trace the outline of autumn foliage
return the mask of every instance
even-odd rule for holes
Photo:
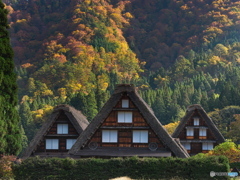
[[[178,125],[179,125],[180,121],[175,122],[171,123],[170,123],[166,125],[164,125],[164,127],[168,132],[169,134],[173,134],[173,133]]]
[[[218,0],[197,0],[193,1],[185,0],[114,0],[110,1],[104,0],[84,0],[78,1],[60,0],[33,0],[29,1],[11,0],[3,0],[9,12],[8,18],[11,28],[11,43],[15,54],[14,58],[16,67],[18,88],[19,106],[22,125],[29,142],[40,125],[44,120],[45,109],[60,104],[69,104],[82,111],[90,120],[104,104],[116,85],[122,83],[130,83],[135,85],[143,98],[152,108],[162,124],[179,121],[183,117],[186,107],[192,104],[201,104],[207,112],[233,105],[240,106],[240,40],[239,36],[240,18],[240,1]],[[216,125],[225,136],[230,129],[234,135],[234,128],[229,127],[232,121],[219,115],[219,120]]]
[[[240,162],[240,148],[234,143],[230,141],[228,141],[223,143],[222,143],[215,147],[213,150],[209,151],[207,155],[211,156],[215,155],[220,156],[218,155],[223,155],[227,157],[228,158],[230,163],[239,162]]]
[[[11,165],[12,166],[13,161],[17,160],[16,159],[16,156],[9,156],[1,155],[0,158],[0,179],[3,179],[1,178],[6,179],[4,178],[8,179],[13,177],[12,169]]]

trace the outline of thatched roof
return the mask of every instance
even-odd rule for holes
[[[121,84],[116,87],[114,92],[110,98],[105,104],[98,114],[95,117],[89,125],[85,130],[79,137],[76,142],[73,146],[69,151],[70,154],[75,154],[79,151],[80,152],[83,147],[87,144],[89,140],[96,131],[101,125],[111,112],[121,98],[124,92],[126,94],[139,110],[143,117],[158,137],[169,150],[176,156],[184,158],[189,157],[188,153],[184,149],[181,145],[181,144],[176,142],[168,133],[156,117],[153,111],[149,106],[140,96],[133,85],[125,84]]]
[[[185,126],[185,125],[189,120],[195,112],[196,110],[203,119],[206,123],[208,127],[213,134],[216,138],[216,142],[219,143],[221,143],[225,141],[224,137],[222,135],[218,129],[215,125],[212,120],[207,114],[203,108],[202,109],[201,105],[195,104],[188,107],[185,115],[181,120],[180,124],[178,126],[175,130],[172,136],[174,138],[178,138],[179,135]]]
[[[26,158],[30,156],[33,151],[37,148],[37,146],[43,138],[47,133],[51,127],[58,117],[61,112],[65,112],[64,113],[68,118],[78,133],[80,134],[85,130],[89,123],[85,116],[79,111],[72,107],[68,105],[59,105],[57,106],[56,106],[48,119],[42,126],[28,146],[24,152],[22,156],[22,158]]]

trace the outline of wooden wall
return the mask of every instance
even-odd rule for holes
[[[157,143],[159,148],[164,147],[162,143],[159,140],[156,135],[153,131],[149,129],[148,138],[149,143],[132,143],[132,130],[130,129],[125,130],[121,129],[117,129],[118,131],[118,142],[116,143],[102,143],[102,129],[98,129],[100,130],[97,130],[89,142],[97,142],[99,147],[148,147],[148,145],[150,142],[154,142]]]
[[[46,149],[46,145],[45,142],[46,138],[45,136],[37,147],[36,151],[34,152],[67,152],[70,150],[66,149],[66,140],[69,139],[77,139],[77,137],[52,137],[47,139],[59,139],[59,149]]]
[[[79,135],[77,131],[71,122],[65,114],[64,111],[60,111],[58,116],[52,125],[47,132],[47,133],[48,134],[44,135],[35,152],[65,152],[69,151],[66,149],[66,140],[69,139],[77,139]],[[57,150],[49,150],[51,149],[46,150],[46,145],[45,143],[46,139],[59,139],[59,149]],[[57,134],[57,124],[68,124],[68,134]]]
[[[210,140],[216,140],[216,139],[211,131],[212,130],[208,128],[206,134],[207,132],[207,136],[205,137],[199,137],[199,128],[197,128],[198,126],[194,126],[194,121],[193,117],[198,116],[200,117],[199,122],[199,126],[201,126],[208,127],[207,123],[206,122],[200,115],[196,109],[195,111],[191,117],[189,119],[180,133],[178,138],[181,140],[188,140],[186,139],[192,140],[201,140],[197,144],[197,142],[191,142],[191,150],[189,150],[187,151],[191,154],[204,153],[206,153],[210,150],[202,150],[202,143],[205,139]],[[186,135],[186,127],[188,126],[195,127],[194,130],[194,136],[192,138],[188,138]],[[214,143],[214,148],[217,144],[218,143]]]
[[[193,114],[185,125],[181,132],[180,133],[178,137],[179,138],[182,140],[187,139],[188,139],[186,135],[186,130],[187,132],[186,128],[187,126],[198,127],[198,126],[194,126],[194,122],[193,117],[197,115],[199,116],[198,112],[196,110],[194,114]],[[208,127],[207,132],[207,135],[205,139],[211,140],[215,140],[216,139],[210,129]],[[199,128],[194,128],[194,137],[191,139],[200,139],[199,136]],[[199,126],[209,127],[208,126],[206,123],[204,119],[202,118],[200,118],[199,122]]]
[[[129,108],[122,108],[122,99],[128,99],[128,97],[126,96],[122,96],[124,97],[120,100],[106,119],[101,125],[99,129],[94,134],[89,142],[97,142],[99,147],[148,147],[149,142],[153,142],[157,143],[159,148],[164,147],[162,143],[159,140],[157,136],[150,127],[141,114],[134,104],[129,100]],[[117,130],[118,132],[118,139],[117,143],[102,143],[102,130]],[[148,130],[148,143],[132,143],[132,138],[133,130]],[[121,111],[131,111],[133,114],[133,119],[132,123],[118,123],[118,112]]]

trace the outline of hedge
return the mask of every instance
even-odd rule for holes
[[[29,158],[25,160],[20,164],[14,164],[12,168],[16,180],[30,180],[34,179],[45,180],[63,179],[82,180],[109,179],[123,176],[127,176],[134,179],[170,179],[174,177],[185,179],[210,179],[210,171],[221,172],[229,172],[229,163],[227,158],[223,156],[212,156],[210,157],[203,157],[199,158],[193,157],[185,159],[172,157],[164,158],[140,158],[136,157],[126,158],[101,159],[97,158],[81,159],[74,160],[76,159],[67,158],[63,159],[59,158],[38,158],[40,157]],[[220,179],[227,179],[227,177],[214,177]]]
[[[240,169],[240,162],[236,162],[234,163],[230,163],[230,168],[236,168]]]

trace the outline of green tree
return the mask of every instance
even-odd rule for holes
[[[236,121],[230,123],[230,131],[225,135],[230,139],[232,139],[235,143],[239,143],[240,141],[240,118],[239,114],[235,114],[234,116],[236,120]]]
[[[217,156],[223,155],[227,157],[228,158],[230,163],[237,162],[239,162],[240,152],[240,150],[235,143],[230,141],[225,141],[227,142],[224,142],[220,144],[215,147],[214,148],[213,150],[209,151],[207,155],[212,156],[212,155]]]
[[[196,89],[195,88],[194,93],[192,97],[192,103],[195,104],[200,104],[202,95],[201,93],[201,89],[199,88],[200,89]]]
[[[28,89],[31,94],[32,96],[33,94],[36,89],[35,82],[34,83],[34,78],[29,78],[28,81]]]
[[[10,40],[8,30],[9,26],[7,20],[7,15],[8,13],[4,5],[1,0],[0,1],[0,58],[0,104],[1,102],[0,111],[0,149],[0,153],[11,154],[18,154],[21,149],[21,137],[19,123],[19,117],[16,106],[17,106],[17,91],[16,76],[14,72],[13,53],[12,47],[10,45]]]
[[[87,96],[87,107],[88,111],[87,111],[86,115],[90,121],[93,119],[98,112],[97,107],[97,102],[95,98],[95,94],[94,92],[90,92]]]
[[[25,129],[25,133],[28,139],[31,140],[33,138],[34,134],[34,132],[36,128],[34,125],[32,112],[31,111],[29,105],[27,101],[24,101],[20,106],[19,111],[20,115],[20,119],[23,127]]]

